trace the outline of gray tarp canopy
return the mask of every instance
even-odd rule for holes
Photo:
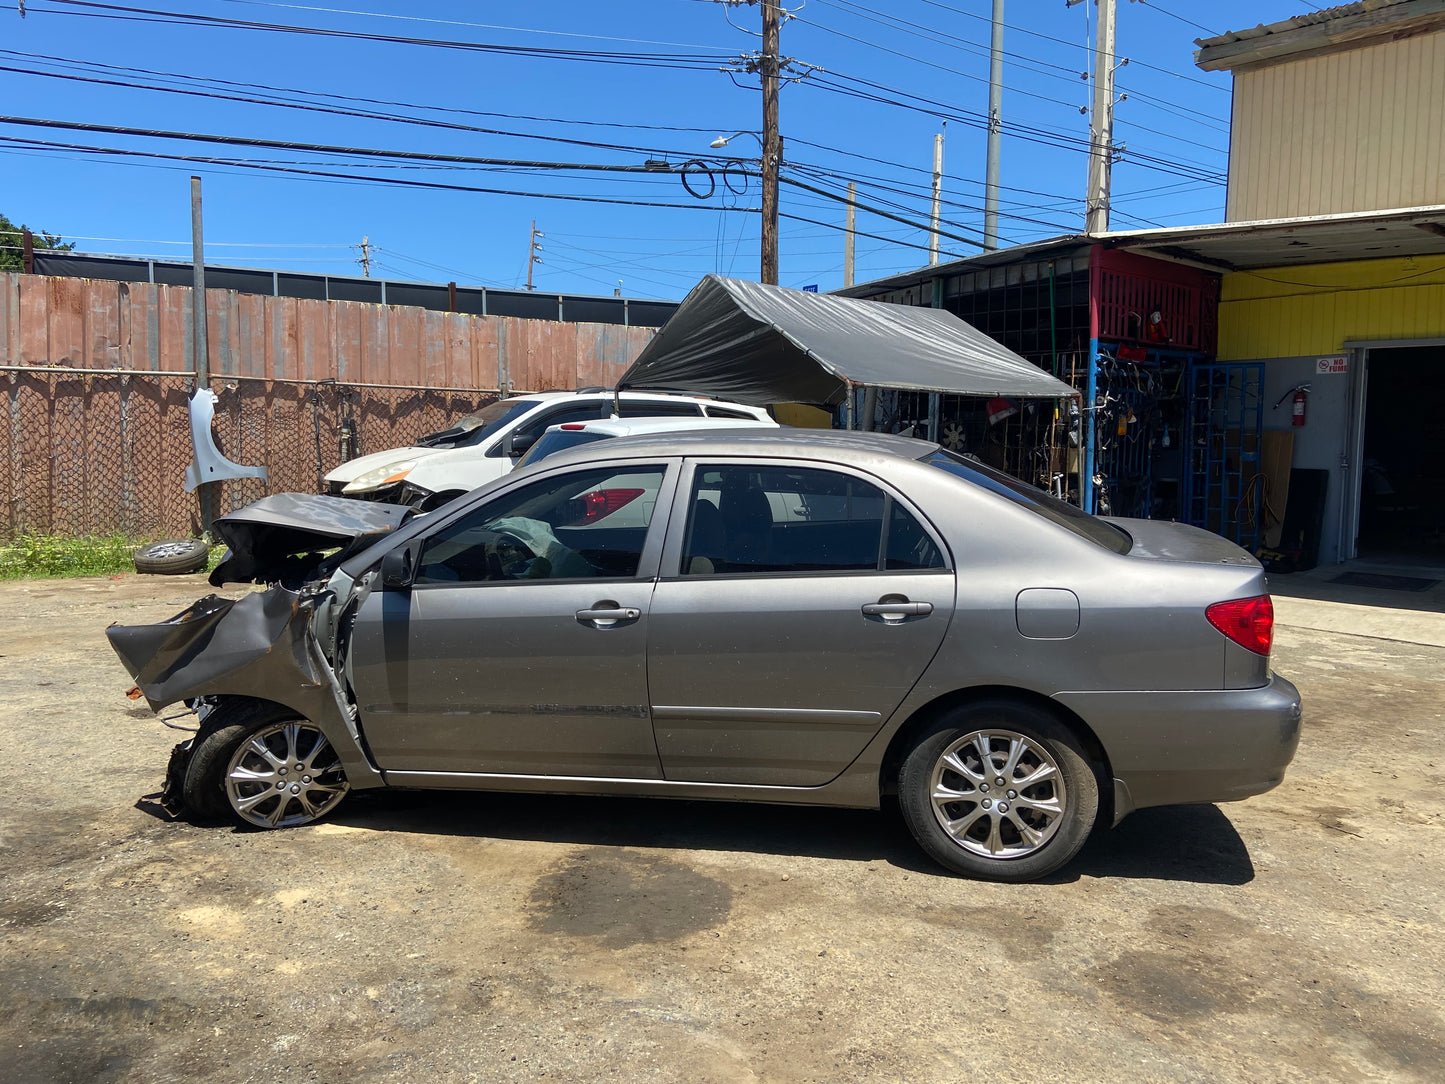
[[[618,388],[648,388],[710,394],[750,404],[789,402],[835,405],[845,402],[849,385],[976,396],[1069,397],[1074,390],[947,311],[818,294],[709,274],[694,288],[618,382]]]

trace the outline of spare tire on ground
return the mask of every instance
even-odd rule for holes
[[[204,568],[209,558],[209,547],[202,539],[179,539],[152,543],[137,549],[133,556],[134,564],[138,572],[156,574],[187,574]]]

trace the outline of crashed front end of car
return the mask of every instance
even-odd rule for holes
[[[405,507],[301,494],[271,495],[215,521],[215,528],[230,550],[210,577],[211,584],[260,583],[268,587],[233,600],[211,594],[157,625],[109,626],[106,637],[153,711],[182,701],[197,712],[200,736],[220,698],[248,698],[285,708],[320,732],[313,745],[328,744],[347,787],[381,786],[381,779],[363,752],[354,712],[338,680],[337,630],[342,613],[354,593],[350,579],[335,572],[342,561],[390,534],[413,514]],[[276,794],[269,804],[279,822],[292,803],[305,809],[312,780],[302,764],[316,757],[317,747],[296,752],[293,732],[290,747],[274,751]],[[168,769],[162,804],[174,816],[185,806],[185,782],[198,739],[193,738],[175,747]],[[299,758],[295,769],[280,762]],[[303,771],[293,784],[285,776]]]

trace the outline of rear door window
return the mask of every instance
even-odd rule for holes
[[[886,569],[944,568],[942,553],[912,514],[879,487],[852,475],[826,469],[743,465],[699,466],[695,472],[681,565],[683,575],[728,575],[774,573],[868,572]]]
[[[620,417],[701,417],[701,410],[698,404],[686,401],[669,402],[665,401],[631,400],[624,397],[621,402]]]

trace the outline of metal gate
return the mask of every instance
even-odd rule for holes
[[[1253,552],[1258,549],[1263,509],[1263,476],[1259,470],[1262,444],[1264,364],[1263,363],[1193,364],[1188,373],[1188,421],[1186,455],[1184,516],[1186,522],[1218,534]]]

